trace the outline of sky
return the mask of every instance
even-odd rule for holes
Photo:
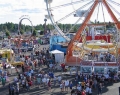
[[[15,23],[19,23],[20,19],[23,15],[28,15],[28,16],[32,22],[34,26],[35,25],[45,22],[44,21],[44,17],[46,13],[47,15],[47,11],[45,10],[46,8],[44,0],[0,0],[0,23],[11,22]],[[25,20],[23,20],[23,23],[26,24],[30,24],[29,21]]]
[[[0,23],[11,22],[15,23],[19,23],[21,17],[24,15],[25,18],[25,15],[31,20],[33,25],[43,24],[44,22],[45,15],[47,15],[46,6],[45,2],[43,1],[45,0],[0,0]],[[52,5],[51,3],[52,8],[53,6],[57,6],[70,3],[72,2],[81,1],[87,1],[84,3],[80,3],[72,4],[69,6],[61,7],[57,8],[53,8],[52,11],[53,16],[54,14],[53,18],[54,16],[55,21],[57,21],[62,18],[64,17],[73,11],[74,11],[81,6],[82,6],[91,1],[94,1],[92,0],[53,0]],[[102,10],[100,10],[99,15],[99,17],[97,17],[98,10],[98,6],[95,10],[91,19],[93,21],[98,18],[100,21],[104,21],[103,14],[102,15]],[[72,15],[68,18],[67,18],[63,21],[60,23],[76,23],[76,22],[78,18],[76,18]],[[104,7],[103,8],[104,12],[105,20],[108,21],[111,19],[109,15],[108,17],[108,12],[106,11]],[[26,24],[30,25],[30,22],[26,20],[21,21],[23,22],[21,23]],[[89,10],[89,9],[92,4],[92,3],[85,8],[82,9],[84,10]],[[118,10],[119,7],[120,9],[120,7],[115,6],[114,4],[110,3],[112,5]],[[117,2],[120,3],[120,0],[112,0],[115,1]],[[48,19],[47,23],[51,23],[49,19]],[[118,18],[120,18],[119,14],[117,17]],[[107,1],[111,1],[111,0],[107,0]],[[83,18],[82,18],[83,20],[85,19]],[[80,24],[82,22],[81,20]]]

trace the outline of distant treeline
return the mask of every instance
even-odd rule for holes
[[[11,32],[15,32],[18,31],[18,24],[15,24],[11,22],[6,22],[8,23],[0,24],[0,31],[3,31],[4,33],[5,29],[6,29]],[[48,24],[45,26],[44,24],[40,24],[35,26],[34,27],[35,30],[39,30],[44,31],[45,27],[47,30],[53,30],[54,28],[52,24]],[[59,27],[62,31],[63,29],[63,32],[68,30],[75,24],[58,24]],[[25,25],[21,24],[21,29],[24,31],[29,31],[33,28],[29,25]],[[77,24],[74,28],[73,30],[79,29],[77,28],[81,25],[79,24]]]
[[[8,31],[6,32],[17,32],[18,30],[18,24],[15,24],[11,22],[6,22],[8,23],[0,24],[0,31],[4,32]],[[60,29],[64,32],[68,31],[69,29],[70,31],[71,32],[76,32],[80,26],[82,24],[75,24],[77,25],[71,24],[63,24],[59,23],[58,25]],[[36,30],[39,30],[44,32],[46,30],[53,30],[54,28],[52,24],[45,24],[47,25],[43,24],[41,24],[34,26],[35,31]],[[31,31],[32,29],[33,28],[29,25],[25,25],[21,24],[20,28],[21,26],[21,30],[19,30],[23,33],[27,31]],[[106,28],[110,28],[115,26],[109,22],[107,26],[106,24]],[[99,23],[98,21],[97,23]]]

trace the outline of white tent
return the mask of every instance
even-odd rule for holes
[[[49,53],[54,54],[55,58],[55,62],[61,63],[59,62],[64,62],[64,52],[58,50],[54,50]]]

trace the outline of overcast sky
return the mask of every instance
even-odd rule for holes
[[[0,0],[0,23],[11,22],[15,23],[19,23],[20,19],[19,18],[23,15],[27,15],[29,16],[31,21],[32,21],[33,25],[36,25],[42,23],[43,25],[45,16],[47,13],[48,12],[44,9],[46,9],[46,5],[44,1],[45,0]],[[89,2],[90,0],[83,0],[88,2],[84,3],[80,3],[72,5],[65,7],[57,8],[53,9],[53,14],[56,21],[60,19],[71,12],[75,10],[81,6]],[[53,4],[52,2],[51,6],[57,6],[63,4],[65,4],[77,1],[83,1],[81,0],[53,0]],[[63,22],[70,22],[68,21],[75,23],[78,18],[73,18],[73,16],[68,19],[65,19],[67,20]],[[103,7],[105,13],[107,13],[107,14],[104,14],[106,19],[108,20],[111,18],[109,17],[108,16],[108,15],[107,11]],[[95,16],[97,19],[96,15],[97,17],[97,7],[93,15],[93,20],[95,20]],[[110,3],[113,6],[120,12],[120,7],[116,7],[114,4]],[[24,19],[23,24],[30,24],[29,21],[25,20]],[[90,5],[89,5],[85,8],[84,9],[84,10],[88,10],[92,4]],[[115,1],[119,3],[120,3],[120,0],[112,0]],[[117,18],[120,18],[119,14],[118,16],[117,14]],[[100,19],[104,18],[100,16]],[[47,23],[50,23],[49,19]],[[109,1],[111,0],[106,0]],[[91,0],[92,1],[94,0]]]

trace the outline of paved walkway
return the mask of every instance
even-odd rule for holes
[[[60,92],[60,89],[58,84],[57,86],[53,87],[52,87],[51,91],[52,92],[48,91],[47,87],[43,88],[45,87],[40,87],[40,89],[36,86],[31,88],[31,90],[29,91],[25,91],[27,90],[22,91],[20,95],[70,95],[70,91],[66,92]],[[118,89],[120,85],[119,81],[118,83],[111,83],[103,88],[103,94],[101,95],[119,95],[118,92],[120,91]],[[0,82],[0,95],[8,95],[8,87],[7,86],[3,87],[2,86]],[[73,80],[74,77],[73,76],[63,75],[62,74],[63,79],[67,79],[66,78],[70,80]],[[15,77],[14,74],[10,77],[10,80],[12,83],[13,77]],[[93,90],[93,95],[97,95],[97,91],[95,90]],[[61,72],[56,72],[55,75],[61,75]],[[14,72],[15,74],[15,71],[13,71]]]

